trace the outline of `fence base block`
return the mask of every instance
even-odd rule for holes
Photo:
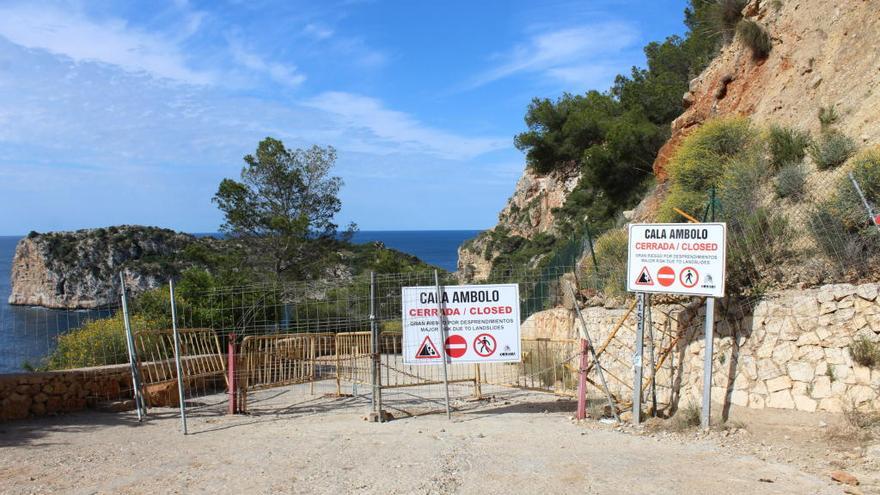
[[[385,410],[383,410],[378,413],[374,412],[369,413],[368,417],[366,418],[368,422],[380,423],[389,421],[393,419],[393,415]]]

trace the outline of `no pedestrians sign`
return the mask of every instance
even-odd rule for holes
[[[662,293],[716,297],[723,297],[725,285],[726,245],[726,223],[700,223],[696,224],[630,224],[628,242],[627,290],[631,292]]]

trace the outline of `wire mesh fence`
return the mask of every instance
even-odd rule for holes
[[[73,311],[0,305],[1,372],[76,370],[98,384],[75,396],[76,400],[114,399],[134,394],[128,362],[133,357],[141,380],[144,403],[149,407],[177,406],[182,398],[195,413],[213,414],[230,410],[255,413],[271,410],[266,397],[283,397],[289,406],[327,396],[371,401],[376,399],[373,384],[381,382],[386,406],[411,413],[437,410],[446,391],[439,367],[406,364],[402,325],[402,287],[434,286],[434,272],[377,273],[374,283],[366,276],[310,282],[265,283],[231,287],[215,287],[189,283],[179,286],[173,302],[167,286],[129,298],[130,347],[123,312],[118,305],[93,310]],[[728,225],[728,293],[758,298],[767,289],[798,287],[877,277],[880,266],[880,229],[871,215],[880,197],[880,185],[872,178],[842,169],[809,175],[801,193],[780,198],[770,193],[771,183],[707,192],[693,211],[681,211],[694,221],[725,221]],[[625,297],[626,233],[622,228],[602,232],[588,231],[583,239],[574,239],[539,270],[525,268],[494,273],[490,279],[478,283],[517,283],[521,322],[543,310],[560,307],[573,308],[572,296],[565,296],[568,283],[579,289],[576,296],[586,306],[602,305],[608,297]],[[463,401],[521,388],[571,395],[576,390],[579,350],[571,335],[550,337],[541,334],[523,337],[521,363],[449,364],[446,378],[453,401]],[[617,401],[633,391],[628,374],[633,347],[631,313],[623,315],[626,325],[595,324],[597,349]],[[658,354],[658,361],[670,365],[683,336],[648,327],[658,335],[648,340]],[[441,273],[439,285],[458,285],[455,274]],[[664,384],[675,374],[659,368],[646,376],[665,373]],[[97,373],[96,367],[110,367],[112,372]],[[672,393],[661,391],[662,402]],[[597,388],[596,376],[588,378]]]
[[[756,299],[769,290],[811,287],[829,283],[856,282],[877,279],[880,273],[880,176],[869,168],[860,168],[857,164],[853,167],[802,174],[792,178],[779,174],[775,178],[757,174],[729,179],[724,188],[710,189],[690,200],[693,206],[671,202],[681,222],[726,222],[728,230],[727,288],[730,295]],[[600,297],[625,296],[627,235],[625,226],[592,233],[579,263],[579,276],[584,286]]]

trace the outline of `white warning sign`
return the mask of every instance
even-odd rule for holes
[[[627,290],[631,292],[665,293],[717,297],[723,297],[725,286],[726,250],[726,223],[700,223],[696,224],[629,224],[627,279]]]
[[[403,359],[406,364],[439,364],[445,356],[450,363],[520,362],[520,314],[518,284],[493,285],[442,286],[440,300],[438,305],[436,288],[432,286],[402,288]],[[441,335],[439,314],[444,316],[445,334]]]

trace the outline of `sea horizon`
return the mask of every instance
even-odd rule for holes
[[[94,314],[88,311],[51,310],[47,308],[11,306],[7,301],[11,291],[11,268],[17,242],[26,235],[0,235],[0,333],[5,345],[0,348],[0,373],[23,371],[24,363],[38,364],[53,347],[56,336],[78,326],[82,320]],[[381,241],[387,247],[416,256],[426,263],[451,271],[456,269],[458,248],[464,241],[477,235],[482,230],[381,230],[373,231],[365,230],[356,232],[352,242],[359,243]],[[35,321],[41,322],[44,327],[38,335],[33,334],[32,327]],[[214,235],[218,233],[193,233],[193,235]]]

